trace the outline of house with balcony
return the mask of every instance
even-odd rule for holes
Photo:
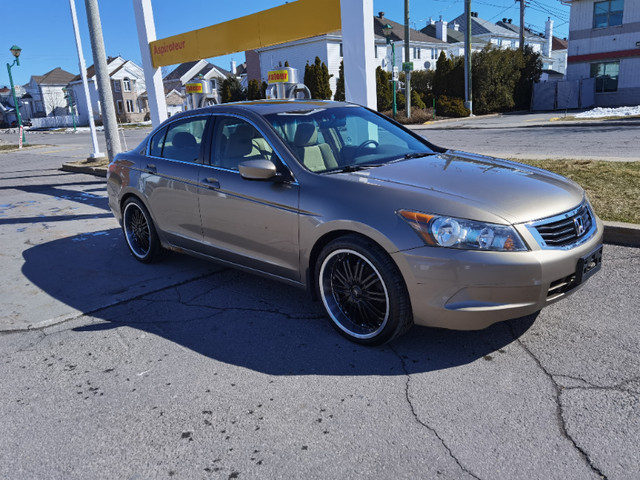
[[[567,80],[577,80],[588,78],[595,78],[595,102],[597,106],[610,107],[640,104],[640,0],[571,0],[567,69]]]
[[[116,114],[119,122],[126,123],[143,121],[149,117],[148,103],[142,95],[146,90],[144,75],[143,69],[135,63],[119,56],[107,58],[107,66]],[[77,74],[69,83],[77,110],[79,124],[88,124],[88,108],[81,76]],[[95,68],[92,64],[87,70],[87,79],[92,109],[95,119],[100,119],[102,110],[99,99]]]

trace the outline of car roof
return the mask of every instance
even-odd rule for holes
[[[196,112],[201,113],[229,113],[252,112],[261,115],[265,115],[277,113],[313,110],[318,108],[357,107],[357,105],[349,103],[321,100],[277,99],[279,100],[261,100],[236,102],[210,106],[184,112],[178,115],[188,114],[192,115]]]

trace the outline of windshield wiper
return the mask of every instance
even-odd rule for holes
[[[334,172],[343,173],[347,173],[359,171],[371,168],[373,168],[381,166],[383,164],[356,164],[352,165],[347,165],[341,168],[331,171]]]
[[[408,159],[419,158],[427,156],[433,155],[436,153],[432,152],[423,152],[419,153],[411,153],[404,155],[404,159]]]

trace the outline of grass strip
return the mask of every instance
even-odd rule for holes
[[[517,161],[545,169],[569,178],[581,185],[585,190],[598,216],[604,220],[640,224],[640,162],[617,162],[582,160],[526,160],[518,159]]]

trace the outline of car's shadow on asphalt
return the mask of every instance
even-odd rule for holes
[[[81,336],[117,328],[136,328],[164,338],[214,360],[273,375],[400,375],[439,370],[470,363],[480,359],[491,360],[493,354],[514,341],[532,326],[536,315],[497,324],[480,331],[463,332],[415,327],[403,337],[388,345],[377,347],[358,346],[341,337],[331,326],[325,317],[319,302],[315,302],[303,291],[259,277],[173,253],[160,264],[142,265],[128,253],[119,228],[65,238],[35,246],[25,251],[23,273],[31,282],[53,298],[93,317],[98,321],[72,329]]]

